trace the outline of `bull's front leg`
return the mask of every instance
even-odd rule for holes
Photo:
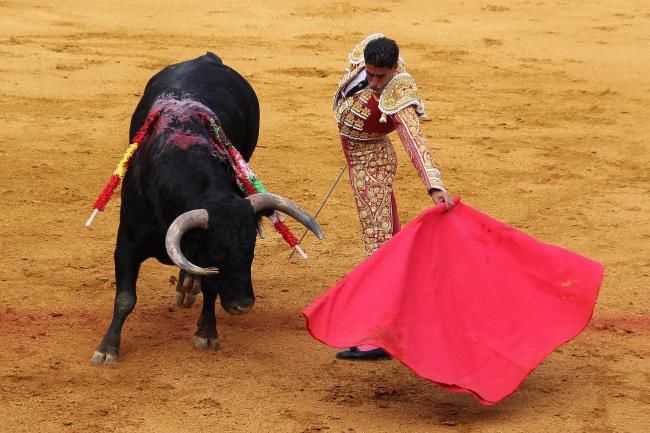
[[[133,309],[137,301],[136,292],[136,283],[142,259],[136,255],[134,249],[120,245],[120,240],[118,235],[118,244],[114,253],[116,282],[116,295],[114,303],[114,308],[112,320],[102,340],[95,351],[92,357],[92,363],[95,365],[109,365],[118,359],[121,335],[122,328],[127,317]]]
[[[203,350],[207,349],[216,350],[220,350],[216,325],[215,305],[217,297],[217,288],[214,282],[205,277],[201,288],[203,295],[203,305],[201,313],[197,323],[197,330],[194,339],[194,343],[197,348]]]

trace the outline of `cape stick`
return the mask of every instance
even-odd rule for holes
[[[331,195],[347,167],[347,162],[341,169],[337,177],[326,196],[321,204],[314,217],[314,221],[318,217],[325,204]],[[306,235],[308,231],[306,228],[295,247],[299,247],[299,246],[303,239]],[[293,250],[289,256],[287,260],[290,260],[297,248]]]

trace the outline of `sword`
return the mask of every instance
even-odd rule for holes
[[[317,218],[327,201],[331,195],[347,167],[347,162],[341,169],[336,179],[321,204],[314,217],[314,221]],[[303,239],[306,235],[309,229],[305,229],[296,246],[298,248]],[[290,260],[297,249],[293,249],[287,260]],[[300,254],[306,259],[306,255]]]

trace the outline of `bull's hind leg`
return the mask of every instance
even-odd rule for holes
[[[219,345],[216,324],[215,305],[217,297],[217,290],[215,286],[204,281],[202,286],[203,298],[203,305],[201,313],[197,323],[197,330],[194,339],[195,346],[199,349],[206,349],[219,350]]]
[[[179,273],[178,282],[176,288],[176,306],[188,308],[194,304],[197,294],[201,292],[201,281],[200,277],[195,277],[191,276],[184,271],[180,270]]]
[[[120,242],[120,237],[118,233],[118,244],[114,253],[116,282],[116,295],[114,305],[113,317],[105,335],[92,356],[92,363],[96,365],[109,365],[117,360],[119,353],[121,333],[124,322],[133,309],[137,301],[136,294],[136,283],[142,259],[136,255],[134,249],[125,247]]]

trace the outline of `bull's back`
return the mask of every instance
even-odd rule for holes
[[[130,140],[134,137],[144,122],[156,100],[162,96],[183,99],[191,99],[202,103],[216,114],[229,138],[247,160],[251,157],[257,142],[259,131],[259,103],[254,91],[248,82],[237,72],[223,63],[219,57],[212,53],[208,53],[195,59],[168,66],[152,77],[147,84],[143,95],[132,117],[130,131]]]

